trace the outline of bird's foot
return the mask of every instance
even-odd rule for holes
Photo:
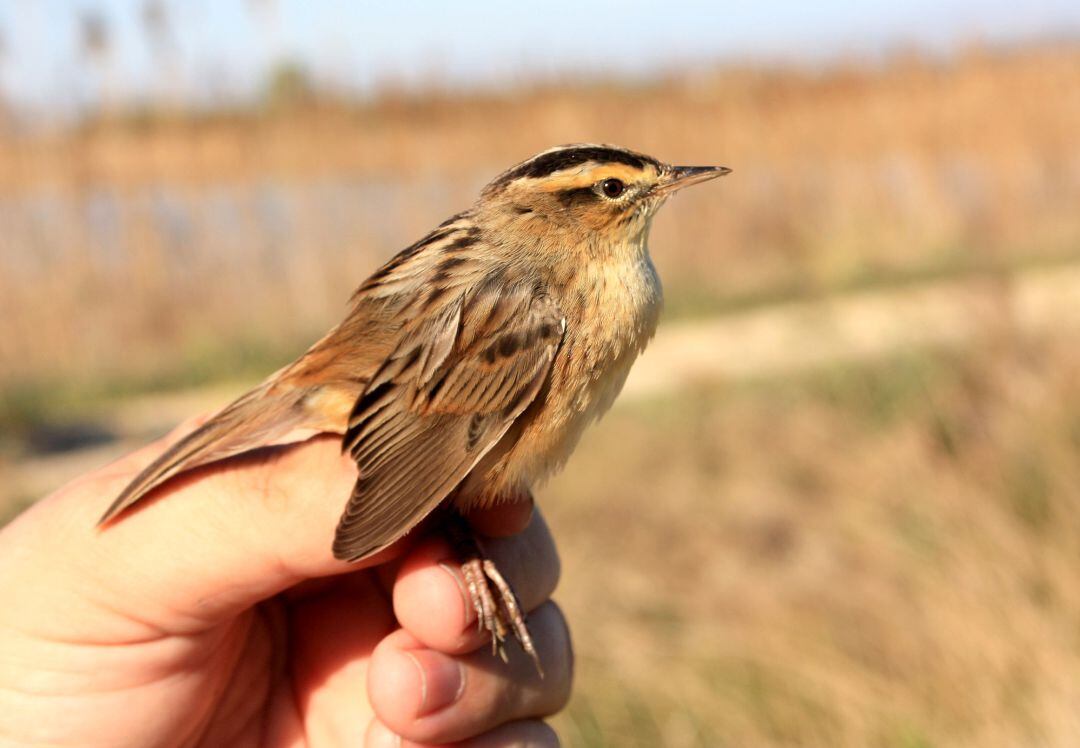
[[[447,523],[450,539],[459,555],[466,591],[477,617],[478,629],[487,631],[491,634],[492,650],[504,661],[508,661],[504,645],[508,634],[512,632],[522,648],[531,658],[539,674],[543,677],[543,671],[518,598],[493,561],[487,557],[474,533],[464,520],[459,516]]]

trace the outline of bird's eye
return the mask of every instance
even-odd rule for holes
[[[618,198],[625,190],[625,185],[621,180],[614,178],[609,178],[602,181],[600,185],[601,190],[605,196],[611,199]]]

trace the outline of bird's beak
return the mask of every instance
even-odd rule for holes
[[[669,169],[661,178],[653,192],[665,195],[669,195],[685,187],[723,176],[731,172],[730,168],[719,166],[676,166]]]

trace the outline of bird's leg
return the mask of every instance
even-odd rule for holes
[[[489,632],[491,636],[493,653],[497,653],[503,661],[507,660],[504,644],[508,631],[513,633],[524,651],[531,657],[538,672],[542,677],[543,671],[518,598],[495,564],[484,552],[479,540],[465,519],[453,509],[447,512],[446,530],[450,541],[459,557],[466,590],[477,616],[478,628]]]

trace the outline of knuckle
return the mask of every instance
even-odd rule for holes
[[[558,748],[561,744],[559,737],[553,728],[541,720],[531,719],[526,719],[505,724],[474,740],[463,744],[471,748],[494,748],[494,746],[529,746],[533,748]]]
[[[568,627],[561,611],[555,603],[549,601],[536,610],[532,617],[538,650],[544,671],[543,679],[536,674],[531,662],[522,661],[519,677],[512,679],[506,694],[509,712],[521,717],[535,717],[551,715],[563,709],[570,699],[573,675],[573,654]]]
[[[559,606],[553,602],[548,604],[554,619],[556,634],[553,646],[554,655],[552,665],[553,671],[557,673],[555,693],[553,694],[552,713],[562,710],[570,700],[574,674],[574,656],[572,640],[568,624]]]
[[[555,730],[549,725],[543,722],[536,722],[532,733],[528,738],[529,744],[549,748],[559,748],[561,742]]]

